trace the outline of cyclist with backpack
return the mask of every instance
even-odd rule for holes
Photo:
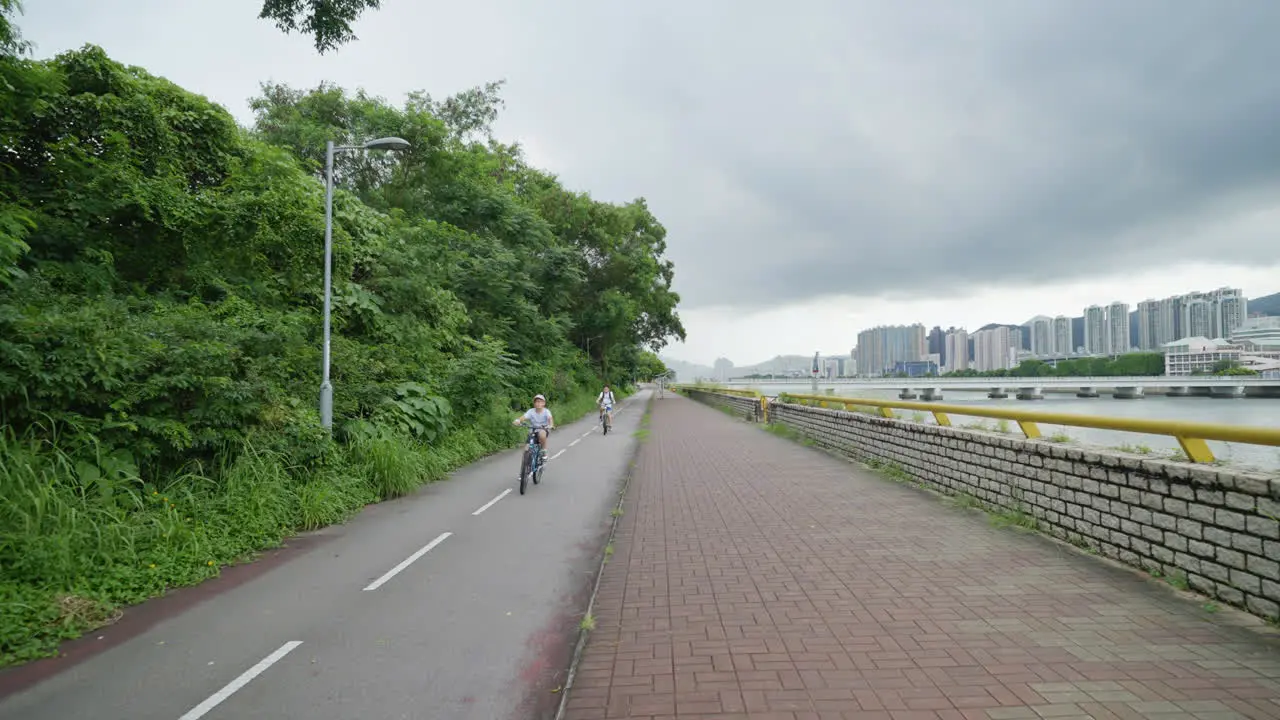
[[[607,383],[597,398],[597,402],[599,410],[599,415],[598,419],[603,419],[606,412],[609,417],[609,424],[612,424],[613,405],[615,404],[615,397]]]

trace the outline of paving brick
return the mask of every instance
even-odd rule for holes
[[[981,515],[949,507],[929,496],[754,427],[687,399],[669,396],[654,403],[650,435],[642,447],[595,607],[597,620],[568,700],[568,718],[758,719],[819,720],[830,718],[965,720],[1008,718],[1280,717],[1280,644],[1211,615],[1140,577],[1026,534],[991,526]],[[1098,526],[1105,519],[1086,504],[1080,514]]]

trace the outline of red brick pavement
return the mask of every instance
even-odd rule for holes
[[[692,401],[670,395],[654,403],[651,435],[643,447],[596,603],[596,621],[568,701],[567,720],[633,719],[918,720],[961,718],[1280,718],[1280,644],[1255,630],[1238,627],[1148,579],[1026,533],[994,527],[980,514],[950,507],[936,498],[742,423]]]

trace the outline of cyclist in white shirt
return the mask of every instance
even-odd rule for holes
[[[597,396],[597,402],[599,410],[599,419],[603,419],[604,414],[608,412],[610,425],[612,424],[613,406],[615,403],[614,395],[608,385],[604,385],[602,392]]]
[[[521,416],[515,419],[513,424],[518,426],[527,422],[531,428],[537,435],[537,439],[540,446],[542,459],[546,460],[548,432],[555,427],[553,415],[546,405],[546,399],[541,393],[534,396],[533,407]]]

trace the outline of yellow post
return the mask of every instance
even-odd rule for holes
[[[887,418],[894,419],[894,414],[892,409],[888,407],[880,406],[879,411],[881,416]]]
[[[768,423],[768,400],[766,396],[761,395],[759,399],[760,401],[761,411],[763,422]]]
[[[937,423],[939,426],[950,427],[952,424],[947,414],[940,411],[934,411],[933,414]]]
[[[1191,462],[1204,463],[1211,463],[1215,461],[1215,457],[1205,440],[1197,438],[1176,436],[1176,438],[1183,451]]]
[[[1036,439],[1041,437],[1041,433],[1037,424],[1032,421],[1028,421],[1018,420],[1017,423],[1027,439]]]

